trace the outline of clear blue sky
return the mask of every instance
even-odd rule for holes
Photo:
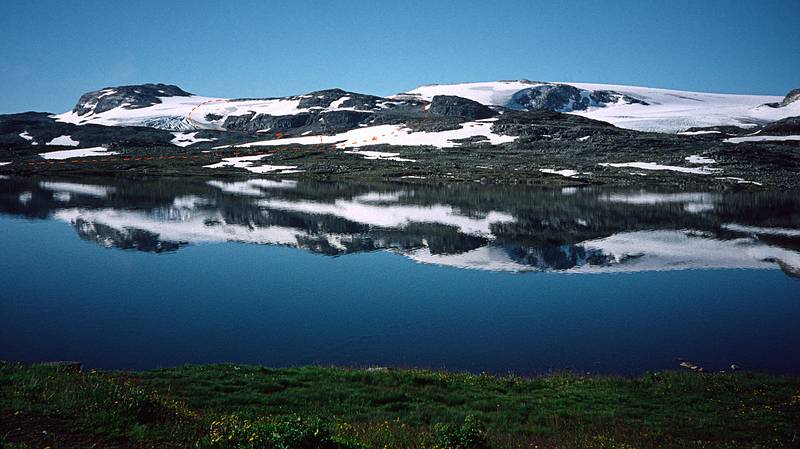
[[[782,95],[800,85],[800,0],[772,1],[587,1],[583,2],[490,0],[476,1],[230,1],[28,1],[4,0],[0,18],[0,112],[31,110],[60,112],[71,108],[81,93],[107,86],[152,82],[174,83],[193,93],[222,97],[279,96],[332,87],[383,95],[411,89],[418,84],[527,78],[532,80],[602,82],[707,91]]]

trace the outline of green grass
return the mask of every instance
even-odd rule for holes
[[[501,377],[455,373],[397,370],[370,371],[317,367],[287,369],[226,365],[190,366],[142,372],[72,372],[59,367],[0,364],[0,440],[10,447],[84,447],[97,442],[100,447],[301,448],[558,448],[796,448],[800,443],[800,379],[742,372],[726,373],[663,372],[632,378],[561,374],[535,378]]]

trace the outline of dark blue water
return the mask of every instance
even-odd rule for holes
[[[506,269],[472,269],[418,262],[407,256],[413,249],[349,251],[331,255],[307,247],[229,242],[183,242],[174,250],[119,249],[119,236],[113,242],[75,233],[80,223],[51,218],[56,208],[38,218],[21,218],[19,211],[0,216],[0,359],[21,361],[78,360],[91,367],[139,369],[195,363],[232,362],[284,366],[312,364],[417,367],[527,374],[564,370],[633,374],[651,370],[677,368],[679,357],[700,364],[708,370],[726,369],[732,364],[759,371],[800,373],[800,280],[791,275],[791,267],[754,255],[756,268],[670,268],[676,259],[659,258],[660,269],[619,269],[624,263],[577,261],[570,267],[541,268],[541,257],[532,272]],[[796,251],[791,243],[748,246],[742,250],[761,252],[766,245],[786,260]],[[80,206],[82,210],[101,208],[95,195]],[[646,247],[631,262],[644,264],[652,252]],[[580,273],[580,267],[599,267],[589,275]],[[135,210],[153,210],[153,206],[135,206]],[[696,257],[689,248],[683,258]]]

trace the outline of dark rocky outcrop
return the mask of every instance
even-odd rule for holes
[[[253,133],[266,130],[274,132],[287,132],[293,134],[298,134],[309,131],[316,133],[338,132],[355,128],[364,121],[372,117],[373,113],[364,111],[344,110],[339,110],[330,112],[314,111],[293,115],[273,116],[265,114],[257,114],[253,113],[237,116],[228,116],[222,126],[227,129]]]
[[[788,106],[788,105],[797,101],[800,101],[800,89],[794,89],[788,93],[779,105],[782,107]]]
[[[764,126],[761,131],[761,134],[766,135],[800,135],[800,115],[795,117],[790,117],[770,123]]]
[[[320,132],[336,132],[351,129],[356,127],[361,123],[373,116],[373,114],[369,112],[346,110],[333,111],[320,114],[317,120],[313,121],[313,127]]]
[[[476,120],[490,118],[498,114],[497,112],[482,104],[472,100],[456,96],[439,95],[433,97],[428,112],[434,116],[446,116],[461,117],[470,120]]]
[[[562,84],[543,84],[518,91],[513,96],[508,106],[514,109],[535,110],[544,110],[564,112],[584,110],[591,106],[599,106],[616,102],[621,99],[627,103],[634,103],[647,105],[647,103],[639,99],[608,90],[588,91],[582,90],[570,85]]]
[[[781,102],[767,103],[763,105],[774,108],[785,107],[797,101],[800,101],[800,88],[796,89],[792,89],[784,98]]]
[[[344,97],[348,97],[338,106],[344,108],[353,108],[357,110],[373,110],[381,102],[386,100],[377,96],[368,95],[345,91],[339,88],[316,91],[298,97],[300,100],[298,108],[328,108],[335,101]]]
[[[744,135],[753,133],[755,131],[751,128],[745,128],[737,126],[731,125],[717,125],[719,126],[697,127],[690,127],[683,132],[695,133],[693,132],[704,132],[715,131],[720,134],[729,135]]]
[[[619,135],[632,134],[636,132],[618,128],[606,122],[599,121],[575,115],[566,114],[547,110],[538,110],[536,111],[526,111],[508,112],[500,116],[492,128],[493,132],[507,135],[522,136],[577,137],[582,137],[599,133],[606,135]]]
[[[119,107],[130,109],[144,108],[161,102],[160,97],[191,96],[191,94],[174,85],[158,84],[141,84],[106,88],[86,93],[81,96],[73,111],[79,115],[85,115],[91,113],[101,113]]]
[[[285,131],[306,126],[312,114],[304,113],[293,115],[275,116],[264,114],[249,113],[237,116],[228,116],[224,122],[223,127],[230,130],[236,130],[250,132],[255,132],[263,130],[280,131]]]

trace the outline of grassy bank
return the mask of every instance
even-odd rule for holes
[[[500,377],[418,371],[386,370],[371,371],[313,367],[286,369],[225,365],[191,366],[143,372],[80,372],[61,367],[0,364],[0,441],[9,448],[105,447],[297,448],[507,448],[677,448],[799,447],[800,441],[800,379],[749,373],[725,373],[663,372],[635,378],[553,375],[537,378]]]

